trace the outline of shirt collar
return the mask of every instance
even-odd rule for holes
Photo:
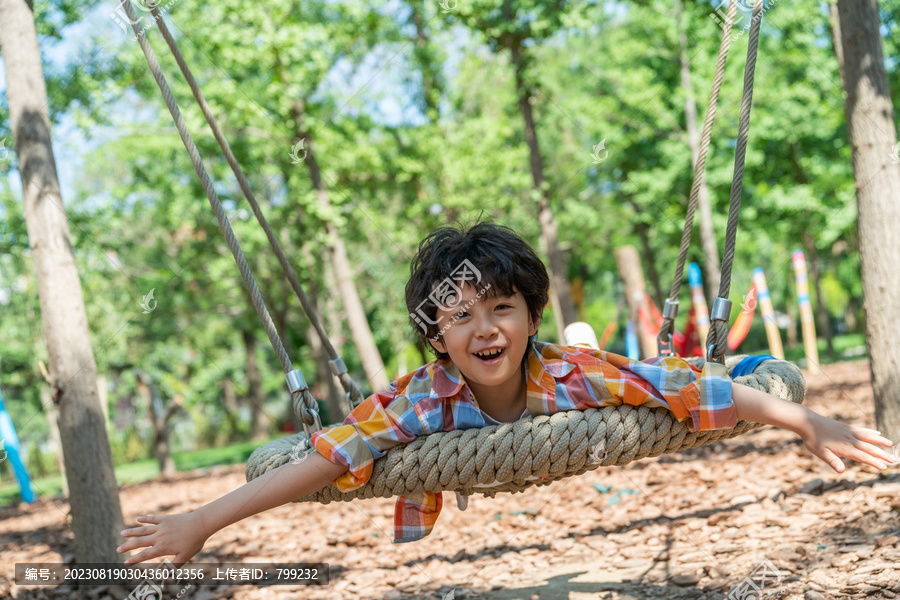
[[[527,407],[532,417],[555,412],[557,379],[564,377],[575,367],[562,359],[563,355],[558,346],[536,341],[532,341],[529,345],[528,376],[526,394]]]
[[[563,359],[564,353],[559,346],[542,342],[529,340],[526,350],[526,356],[527,384],[529,388],[536,386],[548,394],[551,399],[556,396],[556,381],[565,377],[574,369],[575,365]],[[463,375],[455,363],[448,359],[435,361],[432,377],[432,390],[434,395],[440,398],[448,398],[458,395],[464,386],[468,389]]]
[[[448,398],[457,395],[464,386],[468,387],[465,382],[464,378],[458,367],[449,358],[442,360],[435,360],[432,376],[432,391],[434,395],[440,398]]]

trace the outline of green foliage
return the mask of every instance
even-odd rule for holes
[[[584,315],[600,336],[610,321],[619,324],[610,349],[620,349],[626,318],[617,310],[621,289],[612,250],[623,244],[641,245],[637,227],[644,226],[664,292],[671,282],[693,174],[688,145],[676,22],[670,2],[651,0],[630,3],[527,0],[466,0],[447,13],[437,3],[306,2],[228,0],[210,4],[176,2],[166,18],[303,286],[316,301],[324,325],[355,378],[367,389],[325,253],[325,222],[334,222],[348,252],[367,317],[391,377],[421,364],[403,293],[417,241],[441,225],[490,217],[514,228],[542,253],[529,157],[509,48],[517,42],[524,50],[524,82],[535,117],[548,192],[572,279],[584,280]],[[231,379],[240,406],[249,394],[243,332],[253,333],[272,428],[286,420],[287,396],[282,374],[191,164],[138,46],[109,20],[108,11],[59,1],[36,9],[44,52],[57,55],[72,22],[82,18],[91,38],[70,61],[46,60],[53,122],[69,119],[88,140],[67,207],[98,369],[111,380],[111,420],[134,418],[111,442],[117,463],[150,456],[148,410],[134,387],[137,372],[148,373],[164,405],[184,398],[176,447],[212,446],[249,433],[246,419],[223,404],[224,379]],[[819,5],[777,2],[763,20],[731,297],[739,305],[755,266],[764,267],[777,311],[796,301],[789,253],[810,233],[818,250],[824,298],[832,318],[861,310],[855,195],[839,75],[826,14]],[[3,177],[0,202],[0,384],[23,440],[45,437],[37,361],[47,359],[19,189]],[[149,36],[286,347],[311,384],[328,374],[317,373],[306,319],[157,30]],[[747,35],[733,42],[706,167],[720,251],[730,195]],[[708,3],[684,3],[694,95],[702,124],[721,34]],[[899,92],[897,51],[900,2],[882,2],[885,53],[894,100]],[[290,153],[300,138],[311,142],[331,204],[319,203],[306,163],[293,164]],[[538,337],[557,341],[552,310],[548,306]],[[9,130],[5,98],[0,105],[0,137]],[[590,156],[602,140],[608,153],[599,163]],[[765,340],[760,326],[753,326],[747,344]],[[703,260],[697,236],[687,259]],[[71,159],[57,149],[58,163]]]

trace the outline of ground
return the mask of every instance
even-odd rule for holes
[[[763,583],[762,596],[807,600],[900,597],[900,465],[884,474],[847,460],[847,471],[839,475],[809,453],[793,433],[766,426],[732,440],[657,458],[640,460],[624,468],[601,469],[545,487],[493,499],[473,495],[465,512],[457,509],[453,493],[444,493],[444,508],[432,535],[416,543],[392,544],[393,499],[379,499],[327,505],[293,503],[237,523],[214,535],[194,562],[324,562],[330,565],[331,584],[324,587],[195,587],[184,592],[183,599],[340,599],[487,598],[509,600],[608,600],[753,598],[735,591],[764,561],[778,572]],[[14,563],[59,563],[73,560],[72,534],[66,524],[67,502],[46,500],[0,510],[0,598],[125,598],[105,588],[37,588],[12,584]],[[127,524],[139,515],[187,512],[243,484],[243,465],[179,474],[175,479],[125,486],[119,492]],[[805,404],[821,414],[849,423],[875,427],[868,363],[857,361],[832,364],[805,374],[810,386]],[[169,589],[164,599],[174,598],[180,589]]]

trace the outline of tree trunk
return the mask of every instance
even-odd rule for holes
[[[227,437],[228,441],[234,441],[238,438],[237,433],[239,429],[237,416],[239,408],[233,381],[231,377],[226,377],[223,381],[223,406],[225,410],[225,414],[229,429]]]
[[[832,40],[835,53],[838,64],[840,77],[842,82],[842,86],[846,89],[846,80],[843,48],[841,40],[840,25],[840,20],[838,12],[838,8],[836,3],[829,3],[829,18],[831,29]]]
[[[524,120],[525,134],[530,154],[530,163],[534,188],[540,196],[539,209],[539,220],[544,244],[548,255],[551,290],[550,298],[552,303],[559,339],[563,343],[565,326],[579,319],[578,317],[567,276],[565,258],[559,245],[557,228],[550,205],[550,199],[545,183],[542,161],[530,99],[531,94],[525,83],[525,59],[519,40],[514,40],[509,43],[515,74],[515,81],[518,104]]]
[[[642,358],[657,356],[657,348],[649,346],[639,318],[639,309],[647,310],[645,299],[645,283],[639,254],[633,246],[627,245],[613,250],[620,274],[624,283],[624,292],[628,310],[628,317],[634,324],[636,333],[639,343]]]
[[[808,255],[808,266],[809,276],[812,281],[816,295],[816,309],[819,333],[826,338],[826,350],[829,356],[834,356],[833,337],[833,333],[831,327],[830,316],[821,289],[821,279],[819,271],[818,262],[819,257],[814,236],[805,228],[801,235],[803,242],[807,249]]]
[[[256,338],[252,331],[244,330],[242,334],[246,353],[246,372],[248,387],[247,398],[250,405],[250,440],[260,441],[268,437],[268,425],[264,411],[264,393],[262,387],[261,377],[255,352]]]
[[[707,287],[707,298],[718,296],[721,269],[712,217],[711,201],[705,177],[701,182],[698,191],[698,206],[701,246],[704,256],[704,282]],[[697,108],[691,80],[691,68],[687,37],[682,17],[683,7],[682,0],[675,0],[675,10],[679,33],[679,45],[681,86],[685,94],[685,110],[688,141],[692,157],[692,164],[696,170],[699,153],[701,134],[697,126]]]
[[[108,396],[107,383],[105,375],[97,375],[96,380],[97,389],[98,393],[98,397],[103,415],[104,422],[104,426],[108,428],[109,424],[109,417]]]
[[[844,311],[844,319],[848,333],[856,333],[858,329],[857,314],[860,306],[859,301],[856,296],[851,296]]]
[[[330,246],[336,278],[354,343],[359,354],[367,380],[373,393],[388,391],[389,383],[383,361],[379,353],[356,287],[354,273],[346,251],[345,242],[333,222],[327,221],[325,227],[328,239],[332,240]],[[307,165],[319,204],[327,210],[330,206],[330,202],[321,177],[321,172],[314,153],[314,145],[310,133],[303,130],[302,123],[304,108],[302,99],[297,99],[294,104],[293,113],[295,120],[297,137],[306,140],[306,156],[304,161]]]
[[[436,125],[439,119],[439,104],[443,89],[442,65],[436,60],[433,46],[425,28],[428,22],[425,16],[425,2],[421,0],[409,0],[410,12],[409,22],[415,26],[415,45],[412,52],[414,60],[418,64],[422,77],[423,108],[432,125]]]
[[[317,382],[321,384],[320,388],[324,393],[328,412],[327,419],[320,415],[323,424],[341,422],[345,408],[342,404],[343,395],[329,364],[329,357],[326,350],[314,328],[310,326],[307,331],[311,351],[316,363]],[[319,314],[319,295],[314,280],[309,287],[309,301],[314,310]]]
[[[664,294],[655,264],[655,255],[650,240],[649,227],[645,221],[639,220],[636,228],[641,244],[643,260],[647,268],[647,274],[653,289],[654,299],[660,309],[664,306],[664,301],[668,296],[668,294]],[[641,208],[629,195],[628,200],[640,220]]]
[[[787,347],[789,350],[793,350],[797,348],[799,344],[797,329],[797,315],[798,309],[794,298],[788,297],[788,299],[785,311],[789,322],[786,332]]]
[[[154,453],[162,477],[172,477],[177,472],[169,447],[169,420],[178,407],[179,402],[173,402],[167,410],[163,410],[163,404],[149,376],[144,373],[137,375],[137,391],[147,405],[149,416],[154,433]]]
[[[838,0],[841,44],[845,63],[845,103],[857,196],[863,295],[866,312],[866,332],[875,404],[876,427],[886,437],[900,442],[900,347],[896,343],[896,315],[900,314],[900,279],[896,275],[895,267],[900,253],[900,201],[900,165],[891,162],[890,153],[897,143],[894,115],[884,62],[877,0]]]
[[[80,563],[123,563],[123,557],[114,550],[122,542],[119,533],[124,526],[108,439],[96,387],[96,365],[91,347],[82,290],[74,259],[69,228],[61,197],[51,141],[48,101],[33,15],[29,3],[24,0],[0,0],[0,45],[5,67],[11,131],[14,138],[24,196],[24,212],[38,285],[44,337],[47,343],[50,373],[53,381],[53,400],[59,408],[59,427],[66,460],[65,467],[71,493],[70,502],[76,561]]]
[[[64,498],[69,497],[69,490],[66,475],[64,456],[58,425],[58,417],[55,403],[52,402],[52,395],[49,387],[41,386],[40,391],[40,398],[48,423],[49,434],[51,443],[54,447],[56,456],[57,464],[61,477],[61,493]]]

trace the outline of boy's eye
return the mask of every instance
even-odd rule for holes
[[[464,311],[460,311],[454,316],[458,319],[460,319],[468,315],[468,313]]]
[[[496,306],[497,309],[512,308],[512,306],[508,304],[500,304]]]

